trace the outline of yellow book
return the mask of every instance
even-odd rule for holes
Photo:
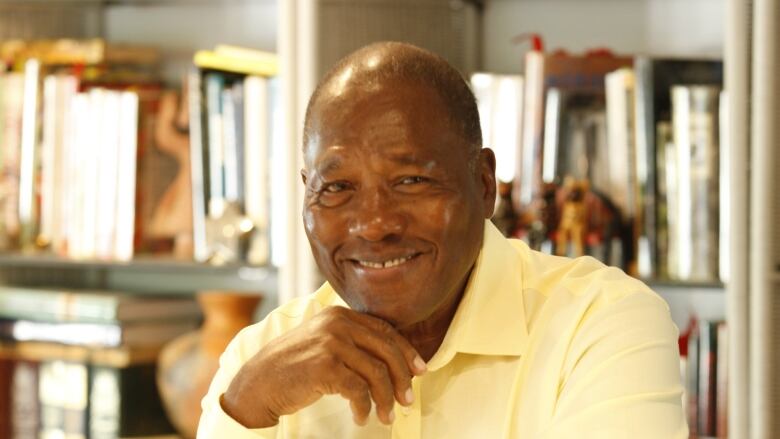
[[[194,60],[195,65],[201,68],[219,70],[250,75],[269,76],[274,76],[278,73],[279,67],[278,56],[273,53],[232,46],[221,45],[212,51],[203,50],[195,53]]]
[[[90,65],[113,64],[131,64],[142,65],[155,64],[159,59],[159,52],[154,48],[142,46],[109,43],[102,39],[59,39],[55,40],[14,41],[5,43],[0,47],[0,53],[6,61],[12,61],[19,66],[23,64],[25,60],[33,58],[38,60],[45,65],[68,65],[77,64]]]

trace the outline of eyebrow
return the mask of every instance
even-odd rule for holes
[[[326,174],[330,172],[334,171],[340,168],[343,163],[342,159],[336,156],[331,156],[333,157],[326,158],[319,162],[315,166],[315,170],[320,174]]]
[[[403,152],[385,152],[383,155],[391,161],[402,165],[411,166],[418,166],[428,168],[430,168],[436,165],[436,160],[426,160],[415,154],[411,154]],[[315,169],[319,174],[324,175],[337,170],[343,166],[343,159],[338,156],[331,156],[323,159],[315,165]]]

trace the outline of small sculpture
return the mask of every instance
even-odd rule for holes
[[[564,193],[564,201],[561,210],[560,222],[556,231],[556,254],[563,256],[568,254],[569,243],[571,245],[571,256],[576,257],[585,255],[585,241],[587,229],[588,215],[585,200],[589,185],[588,180],[575,180],[568,176],[564,181],[563,189]]]

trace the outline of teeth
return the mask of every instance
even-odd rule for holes
[[[358,261],[360,265],[365,267],[378,269],[381,268],[389,268],[397,266],[402,264],[406,262],[412,258],[411,256],[407,257],[399,258],[393,260],[385,261],[384,263],[380,262]]]

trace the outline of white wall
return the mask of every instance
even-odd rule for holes
[[[487,0],[484,17],[483,70],[505,73],[521,72],[522,60],[528,44],[514,45],[511,41],[514,36],[522,33],[537,32],[543,36],[547,50],[562,48],[575,52],[596,47],[607,47],[618,53],[627,54],[722,57],[724,42],[726,0]]]
[[[191,63],[193,52],[199,49],[211,49],[217,44],[230,44],[276,52],[277,34],[277,2],[273,0],[256,0],[252,1],[212,1],[127,4],[106,7],[104,29],[104,34],[108,41],[147,44],[162,49],[165,60],[163,74],[168,79],[178,79]]]

